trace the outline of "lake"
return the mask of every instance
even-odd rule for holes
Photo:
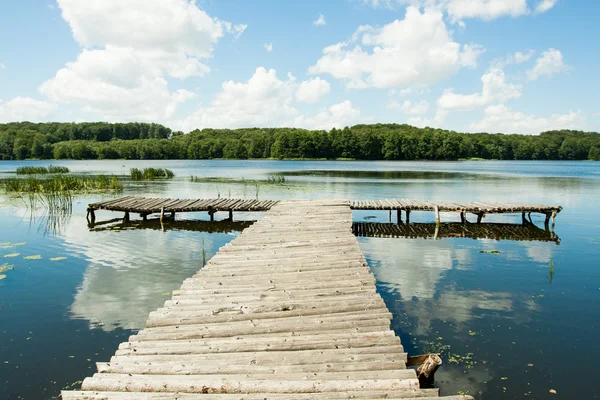
[[[378,289],[394,317],[392,324],[410,355],[441,351],[445,363],[435,375],[442,394],[466,393],[482,399],[531,398],[598,398],[593,379],[600,374],[600,347],[595,344],[600,327],[600,162],[372,162],[248,161],[118,161],[0,162],[0,178],[9,177],[19,165],[65,165],[74,173],[127,175],[130,167],[158,167],[171,169],[177,177],[169,181],[135,182],[126,180],[123,195],[196,198],[229,197],[272,199],[334,198],[355,199],[404,198],[434,200],[545,203],[562,205],[565,209],[558,215],[554,235],[537,230],[504,235],[497,224],[520,223],[521,215],[486,217],[491,235],[475,231],[462,238],[448,226],[449,233],[435,239],[430,235],[433,213],[412,212],[411,221],[422,234],[410,235],[400,232],[397,238],[358,237],[359,243],[377,280]],[[144,326],[148,313],[161,306],[181,283],[201,268],[203,263],[249,224],[200,223],[180,221],[186,219],[208,220],[206,213],[181,215],[163,231],[155,224],[123,226],[119,223],[89,228],[85,219],[87,203],[118,196],[113,194],[77,196],[72,214],[53,218],[28,210],[21,199],[0,195],[0,266],[9,267],[0,283],[0,398],[49,399],[95,372],[95,361],[108,361],[121,341]],[[355,222],[390,224],[388,211],[353,212]],[[265,180],[271,173],[286,176],[285,185],[256,185],[252,180]],[[188,176],[230,178],[237,181],[191,182]],[[261,214],[239,213],[235,217],[242,222],[260,218]],[[442,222],[459,222],[459,215],[442,213]],[[100,211],[98,221],[123,216]],[[543,215],[532,216],[534,223],[543,228]]]

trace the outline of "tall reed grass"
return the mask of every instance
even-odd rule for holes
[[[53,166],[51,165],[47,167],[40,166],[36,167],[32,166],[28,166],[18,167],[16,171],[16,175],[24,175],[47,174],[58,174],[69,173],[69,168],[62,166]]]
[[[135,168],[130,168],[130,176],[132,180],[141,180],[164,179],[170,179],[174,177],[174,173],[169,169],[155,168],[146,168],[142,170]]]

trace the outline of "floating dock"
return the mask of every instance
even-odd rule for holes
[[[63,391],[63,399],[111,400],[116,399],[173,400],[344,399],[438,399],[438,389],[421,389],[416,371],[407,367],[407,355],[399,339],[390,328],[391,315],[375,287],[375,280],[352,232],[352,212],[348,201],[282,201],[272,206],[264,218],[245,229],[241,235],[225,246],[194,276],[186,280],[164,307],[150,314],[145,328],[122,343],[110,362],[97,364],[98,373],[84,380],[81,391]],[[446,400],[473,399],[469,396],[448,396]]]
[[[562,210],[561,206],[526,204],[494,203],[468,202],[464,203],[443,201],[409,200],[371,200],[367,201],[349,200],[343,202],[353,210],[384,210],[397,212],[397,222],[402,221],[402,214],[404,210],[405,223],[410,223],[410,216],[413,211],[434,211],[436,223],[441,223],[440,212],[447,212],[459,213],[462,223],[468,223],[467,214],[474,214],[477,218],[477,223],[481,223],[485,215],[514,213],[521,214],[523,223],[531,223],[531,213],[540,213],[545,215],[545,227],[551,222],[553,227],[556,215]],[[96,219],[95,212],[99,210],[120,211],[125,213],[124,220],[129,220],[131,213],[137,213],[145,220],[149,214],[159,213],[163,216],[169,213],[173,218],[176,213],[187,212],[208,212],[212,221],[216,212],[228,212],[231,220],[235,212],[267,211],[281,202],[277,200],[253,200],[224,198],[220,199],[188,199],[148,198],[131,196],[88,205],[88,219],[93,224]]]

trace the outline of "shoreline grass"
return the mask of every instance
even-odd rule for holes
[[[63,166],[55,166],[51,165],[47,167],[39,166],[38,167],[32,166],[25,166],[19,167],[15,170],[17,175],[25,175],[48,174],[62,174],[70,172],[68,168]]]
[[[238,178],[216,177],[205,177],[190,175],[190,182],[201,183],[227,183],[231,184],[262,185],[285,185],[287,182],[285,176],[281,175],[272,174],[265,179],[252,179]]]
[[[142,180],[165,179],[171,179],[174,177],[174,173],[170,169],[154,168],[146,168],[142,170],[135,168],[130,168],[130,178],[133,180]]]

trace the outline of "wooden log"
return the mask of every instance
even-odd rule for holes
[[[440,211],[438,205],[435,205],[434,209],[435,213],[436,224],[439,225],[440,223]]]
[[[421,387],[429,387],[433,385],[434,379],[434,375],[437,370],[442,364],[442,360],[438,354],[429,354],[423,363],[417,370],[417,374]]]

